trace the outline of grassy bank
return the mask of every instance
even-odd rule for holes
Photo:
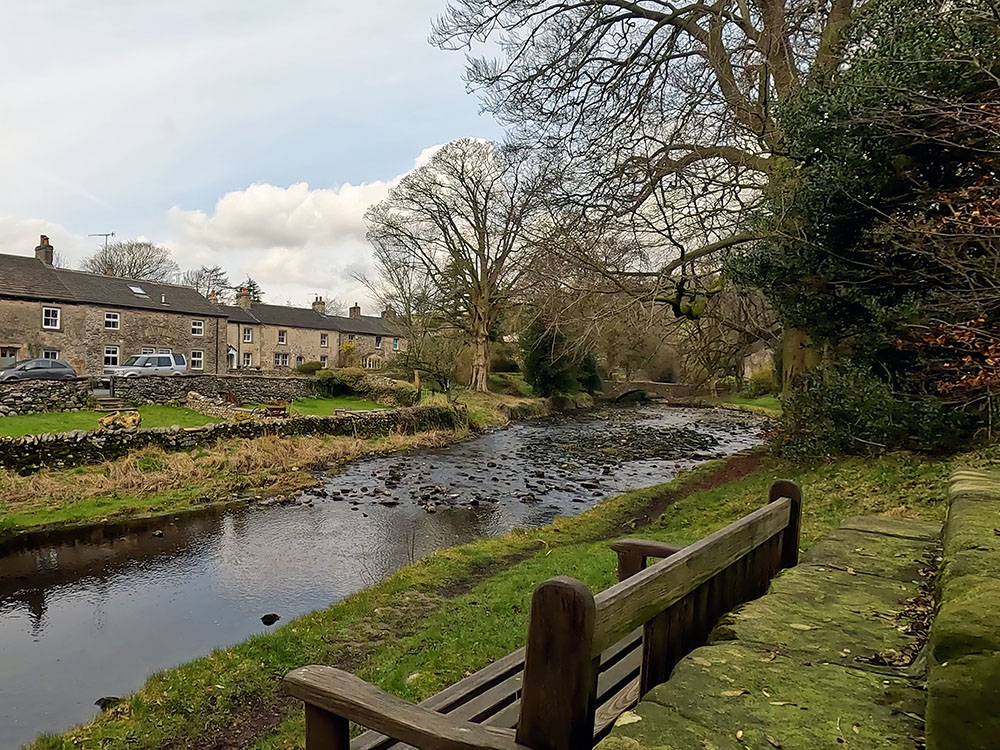
[[[575,575],[597,591],[614,581],[615,561],[606,540],[629,534],[687,544],[760,506],[771,481],[780,476],[796,479],[804,486],[803,546],[808,546],[850,514],[881,513],[943,521],[946,478],[953,464],[994,465],[1000,463],[1000,450],[941,459],[894,454],[874,459],[846,459],[821,465],[797,466],[767,456],[707,465],[667,485],[621,495],[577,517],[436,553],[326,610],[310,614],[271,632],[152,677],[143,689],[91,723],[60,736],[40,739],[35,748],[302,747],[301,708],[283,698],[278,678],[290,669],[308,663],[334,663],[411,700],[421,699],[521,645],[533,587],[553,574]],[[638,533],[630,530],[650,507],[660,510],[671,500],[675,501]]]
[[[100,419],[108,414],[94,411],[80,411],[78,412],[51,412],[12,416],[0,418],[0,436],[9,436],[14,437],[30,434],[55,433],[77,430],[92,430],[96,428]],[[192,427],[220,421],[219,420],[182,407],[158,405],[139,406],[143,427],[166,427],[174,425],[182,427]]]
[[[782,407],[780,399],[773,395],[752,398],[738,395],[723,396],[706,398],[706,402],[712,405],[726,405],[757,413],[774,418],[780,417],[782,413]]]

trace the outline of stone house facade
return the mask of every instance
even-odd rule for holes
[[[306,362],[318,362],[329,368],[351,366],[380,370],[395,353],[406,350],[406,342],[391,313],[364,317],[358,304],[351,308],[349,316],[328,315],[320,297],[308,308],[254,303],[245,289],[239,292],[236,305],[224,305],[203,296],[192,287],[73,271],[52,266],[53,248],[44,235],[33,257],[0,254],[0,367],[29,358],[56,358],[68,361],[81,376],[98,377],[133,355],[168,352],[185,354],[192,373],[221,374],[230,371],[289,371]]]
[[[231,369],[249,369],[265,371],[280,371],[292,369],[307,362],[318,362],[326,368],[356,366],[374,370],[381,369],[394,354],[405,351],[406,342],[390,313],[379,316],[363,316],[359,305],[352,306],[348,317],[326,314],[324,301],[318,297],[309,308],[252,303],[249,294],[241,290],[237,297],[237,306],[219,306],[228,315],[228,363]]]
[[[44,235],[33,257],[0,255],[0,363],[4,366],[23,359],[48,358],[67,360],[81,376],[99,376],[136,354],[171,351],[184,354],[192,372],[223,373],[226,367],[226,315],[191,287],[86,273],[53,267],[53,249]]]

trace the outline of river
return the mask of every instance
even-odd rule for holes
[[[551,521],[557,515],[574,515],[621,491],[660,483],[705,460],[726,455],[759,443],[764,422],[748,414],[712,410],[644,406],[522,423],[443,447],[358,461],[322,478],[322,487],[290,500],[63,535],[0,556],[0,749],[16,748],[44,732],[59,732],[96,715],[95,700],[136,690],[153,673],[267,630],[259,618],[268,612],[280,615],[279,626],[300,615],[329,605],[434,550]]]

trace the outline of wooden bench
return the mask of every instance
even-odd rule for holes
[[[288,402],[280,402],[278,403],[271,403],[263,405],[266,417],[287,417],[289,414],[289,406]]]
[[[618,716],[652,687],[666,680],[677,661],[704,642],[719,617],[738,605],[762,595],[778,570],[797,564],[800,523],[801,494],[796,484],[782,479],[772,485],[768,504],[684,549],[654,541],[626,539],[611,544],[618,555],[619,583],[595,596],[579,580],[558,576],[539,585],[533,594],[526,646],[416,705],[392,695],[344,671],[326,666],[308,666],[289,672],[284,681],[288,692],[306,703],[306,750],[387,750],[411,746],[428,750],[586,750],[607,733]],[[349,722],[373,729],[350,741]],[[647,567],[648,558],[663,558]]]

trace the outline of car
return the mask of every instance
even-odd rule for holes
[[[21,361],[10,367],[0,370],[0,381],[28,380],[33,379],[49,379],[53,380],[74,379],[78,377],[76,371],[67,362],[57,359],[30,359]]]
[[[135,355],[128,358],[121,366],[109,368],[104,372],[115,377],[134,377],[144,375],[168,375],[175,376],[187,373],[187,364],[185,355],[177,353],[158,353],[154,354]]]

